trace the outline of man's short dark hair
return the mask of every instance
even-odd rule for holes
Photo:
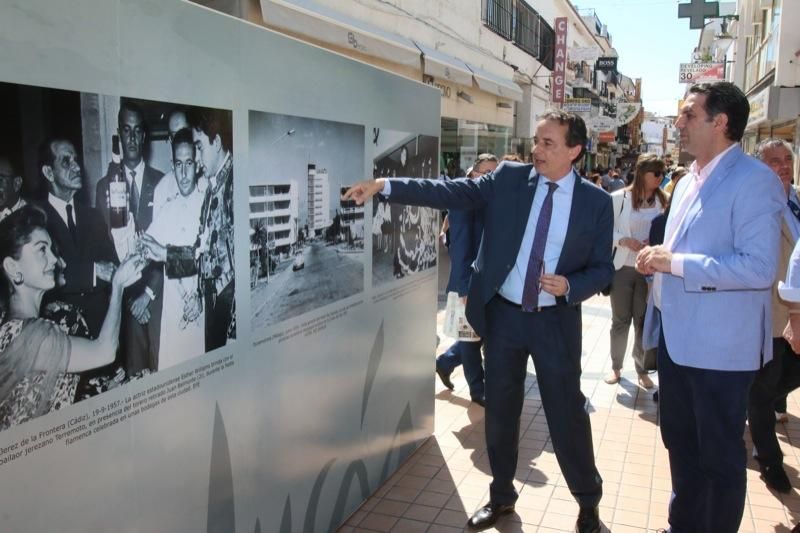
[[[56,143],[68,143],[75,148],[75,144],[68,139],[63,137],[54,136],[46,138],[39,146],[38,151],[39,168],[40,172],[43,167],[46,166],[53,168],[55,164],[55,154],[53,148]]]
[[[581,145],[581,150],[579,154],[572,162],[573,165],[581,159],[585,154],[587,142],[587,129],[585,123],[581,117],[576,114],[567,112],[562,110],[550,110],[540,117],[540,120],[550,120],[558,122],[561,125],[567,125],[566,143],[569,148]]]
[[[196,147],[191,129],[189,128],[182,128],[176,132],[172,140],[172,154],[174,159],[176,148],[181,144],[188,144],[192,147],[193,153],[193,157],[196,157]]]
[[[689,89],[689,93],[705,95],[706,99],[704,108],[710,120],[723,112],[728,119],[725,135],[731,141],[738,142],[742,139],[749,115],[750,106],[746,96],[737,86],[730,82],[723,81],[712,83],[704,83],[693,86]]]
[[[219,135],[224,149],[228,151],[232,151],[232,115],[231,111],[207,108],[194,107],[189,109],[188,120],[189,124],[196,130],[203,132],[208,137],[209,142],[213,142],[215,137]]]
[[[123,120],[123,116],[126,111],[134,114],[138,115],[140,120],[143,125],[145,124],[145,116],[143,111],[141,107],[137,104],[133,102],[124,100],[121,102],[120,109],[118,113],[118,126],[122,126]]]

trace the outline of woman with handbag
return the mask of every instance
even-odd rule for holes
[[[611,285],[610,296],[612,312],[612,324],[610,332],[610,349],[613,369],[604,381],[609,384],[615,384],[619,382],[628,340],[628,334],[632,322],[634,327],[633,356],[640,386],[649,389],[654,386],[643,364],[642,332],[646,307],[648,286],[644,276],[636,271],[634,267],[637,253],[648,244],[649,231],[652,220],[662,213],[667,204],[668,196],[659,188],[665,169],[665,163],[653,154],[642,154],[637,161],[632,184],[612,194],[614,214],[614,264],[616,271]]]

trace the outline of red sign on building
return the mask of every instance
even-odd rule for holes
[[[566,17],[560,17],[555,19],[555,37],[553,78],[551,99],[554,103],[563,104],[565,95],[565,72],[567,56],[567,35],[568,23]]]

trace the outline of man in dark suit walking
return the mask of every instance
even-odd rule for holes
[[[532,156],[535,166],[504,162],[493,173],[474,180],[459,179],[454,181],[387,179],[363,182],[348,190],[343,197],[362,203],[379,192],[394,202],[420,205],[441,209],[484,209],[484,233],[471,282],[467,304],[467,318],[486,344],[486,440],[493,480],[490,486],[490,502],[474,514],[466,526],[479,531],[493,526],[500,516],[512,512],[518,496],[513,484],[517,464],[520,421],[528,356],[532,356],[554,451],[571,492],[581,507],[575,529],[580,533],[600,532],[598,505],[602,495],[602,481],[595,465],[589,418],[580,388],[581,324],[580,303],[610,284],[614,271],[611,257],[613,222],[612,202],[607,193],[577,177],[572,167],[583,155],[587,140],[586,127],[581,117],[556,110],[546,114],[537,125]]]
[[[108,201],[110,174],[122,170],[128,185],[129,196],[128,209],[137,232],[147,231],[153,217],[153,197],[156,186],[163,176],[162,172],[147,165],[144,158],[146,134],[143,110],[134,103],[123,101],[118,114],[118,130],[122,151],[122,161],[120,166],[109,164],[109,174],[98,181],[96,188],[96,205],[110,228],[109,205]],[[163,278],[162,265],[149,264],[142,273],[142,279],[124,291],[128,304],[123,315],[123,348],[125,355],[125,369],[130,376],[144,369],[156,370],[158,365],[158,344],[160,336]]]
[[[58,250],[58,254],[65,262],[63,273],[64,284],[47,294],[46,299],[66,302],[79,309],[86,321],[90,336],[94,338],[99,334],[109,303],[110,280],[114,271],[117,258],[112,241],[101,216],[97,210],[74,201],[74,196],[82,187],[82,174],[73,143],[63,139],[52,139],[43,143],[40,155],[41,171],[48,189],[47,201],[41,205],[47,215],[47,230]]]

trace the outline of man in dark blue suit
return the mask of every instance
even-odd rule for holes
[[[493,480],[490,486],[490,502],[473,515],[466,527],[481,531],[494,525],[500,516],[512,512],[518,496],[513,484],[517,464],[520,422],[528,357],[532,357],[554,451],[570,491],[581,506],[575,530],[580,533],[600,532],[598,505],[602,495],[602,481],[595,465],[590,425],[580,387],[581,327],[581,302],[606,287],[613,277],[612,250],[613,213],[610,195],[578,177],[571,166],[583,156],[587,139],[585,123],[579,116],[555,110],[546,114],[537,125],[532,156],[535,166],[504,162],[493,173],[475,180],[463,179],[449,181],[394,179],[361,182],[343,196],[361,203],[380,192],[392,202],[420,205],[440,209],[484,209],[484,234],[474,267],[467,303],[467,319],[486,344],[486,439]]]
[[[451,261],[450,274],[446,290],[457,293],[460,298],[467,298],[472,270],[472,264],[477,256],[483,232],[483,210],[452,210],[448,213],[447,222],[449,229],[448,253]],[[472,401],[484,407],[484,373],[481,352],[482,341],[465,341],[457,340],[449,349],[436,359],[436,371],[445,385],[452,390],[454,388],[449,376],[457,366],[463,364],[464,375],[469,387],[470,396]],[[476,178],[494,171],[498,165],[498,158],[492,154],[481,154],[467,173],[467,178]]]

